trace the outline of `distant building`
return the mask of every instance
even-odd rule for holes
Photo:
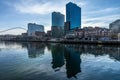
[[[113,22],[109,25],[110,30],[112,30],[114,32],[120,32],[120,19],[117,20]]]
[[[52,37],[57,38],[59,38],[63,36],[64,24],[64,15],[59,12],[53,12],[52,15],[52,29],[51,27],[52,31]]]
[[[21,34],[23,37],[27,37],[27,33],[23,33]]]
[[[94,27],[95,28],[91,27],[85,27],[83,28],[84,32],[84,39],[87,40],[109,40],[110,39],[111,31],[110,30],[106,28]]]
[[[69,22],[65,22],[64,25],[64,34],[67,34],[69,32],[70,28],[70,22],[68,21]]]
[[[52,26],[52,37],[55,38],[61,38],[63,35],[63,28],[62,27]]]
[[[76,38],[81,39],[85,38],[84,37],[84,30],[82,29],[77,29],[76,31],[75,29],[75,34]]]
[[[75,4],[71,2],[70,1],[67,5],[66,3],[66,22],[70,22],[70,31],[72,29],[73,30],[74,29],[81,28],[81,8]]]
[[[27,31],[29,37],[30,36],[36,36],[36,31],[37,33],[40,32],[44,32],[44,26],[43,25],[39,25],[34,23],[29,23],[28,26],[28,33]]]
[[[51,37],[52,35],[51,30],[49,31],[47,31],[47,37]]]
[[[36,31],[35,34],[36,37],[38,38],[42,38],[43,39],[45,35],[45,32]]]
[[[62,27],[63,29],[64,25],[64,15],[59,12],[52,12],[52,26]]]

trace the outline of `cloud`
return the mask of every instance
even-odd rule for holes
[[[21,0],[21,2],[17,3],[16,3],[13,5],[16,10],[22,13],[35,14],[48,14],[54,11],[60,12],[64,14],[65,14],[65,6],[68,1],[66,0],[67,1],[63,0],[55,2],[57,1],[55,0],[51,1],[45,0],[46,1],[40,0],[42,1],[38,0]],[[84,2],[77,2],[79,1],[75,2],[80,6],[83,6],[87,4]]]
[[[81,1],[77,1],[76,4],[81,7],[84,7],[89,4],[88,3],[86,0],[86,2],[84,1],[79,2]]]
[[[103,13],[107,13],[115,11],[120,10],[120,7],[112,7],[114,8],[110,7],[112,8],[107,8],[95,11],[92,11],[87,14],[98,14]]]
[[[120,17],[120,13],[119,15],[120,11],[119,12],[120,8],[120,7],[108,7],[106,8],[98,10],[100,9],[96,10],[94,10],[86,12],[87,11],[83,12],[83,17],[82,15],[83,19],[83,23],[82,21],[83,25],[84,26],[96,26],[105,27],[109,27],[109,24],[117,19],[119,19]]]
[[[59,11],[63,13],[64,13],[63,9],[64,11],[64,7],[57,6],[55,5],[50,4],[52,3],[47,3],[43,4],[39,3],[39,4],[30,5],[18,4],[14,5],[16,10],[22,13],[36,14],[46,14],[50,13],[54,11]]]
[[[83,22],[83,26],[96,26],[105,27],[109,27],[109,23],[114,22],[112,21],[116,21],[115,20],[120,18],[120,15],[118,14],[114,15],[110,15],[101,17],[89,18],[84,18]]]
[[[97,21],[102,20],[103,21],[116,19],[120,17],[120,15],[118,14],[114,15],[110,15],[106,16],[98,17],[86,19],[84,20],[88,21]]]
[[[53,3],[49,1],[45,3],[46,2],[40,1],[36,0],[38,1],[30,0],[25,0],[27,1],[23,0],[19,3],[14,4],[14,8],[21,13],[34,14],[48,14],[54,11],[59,11],[63,13],[64,13],[64,7],[62,4],[61,6],[56,4],[53,4]]]

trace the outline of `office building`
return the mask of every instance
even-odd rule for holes
[[[52,37],[57,38],[59,38],[63,36],[64,24],[64,15],[59,12],[53,12],[52,15],[52,29],[51,27],[52,31]]]
[[[71,2],[70,1],[67,5],[66,3],[66,22],[70,22],[70,30],[75,30],[73,29],[81,28],[81,8],[75,4]]]
[[[120,19],[117,20],[113,22],[109,25],[110,30],[114,31],[112,32],[117,32],[118,33],[119,32],[120,34]]]
[[[69,22],[65,22],[64,25],[64,34],[67,34],[69,32],[70,28],[70,22],[68,21]]]
[[[39,25],[34,23],[29,23],[28,26],[28,32],[27,30],[28,36],[36,36],[36,31],[37,33],[40,32],[44,32],[44,26],[43,25]]]
[[[64,27],[64,15],[59,12],[53,12],[52,15],[52,26],[55,26]]]

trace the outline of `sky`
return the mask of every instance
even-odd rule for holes
[[[45,31],[50,30],[51,28],[51,13],[54,11],[60,12],[65,15],[65,5],[69,2],[73,2],[77,4],[77,5],[81,7],[82,11],[82,27],[91,26],[98,26],[102,27],[109,28],[109,24],[114,21],[118,19],[120,19],[120,0],[0,0],[0,31],[11,28],[18,27],[22,27],[26,29],[27,29],[27,24],[30,23],[35,23],[40,24],[45,26]],[[1,33],[0,34],[20,34],[27,31],[19,29],[18,29],[14,30],[12,30],[7,32]]]

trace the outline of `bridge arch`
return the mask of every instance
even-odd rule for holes
[[[24,30],[26,33],[27,31],[28,30],[22,27],[13,27],[15,28],[11,28],[3,30],[0,31],[0,34],[4,34],[6,32],[18,29]]]

